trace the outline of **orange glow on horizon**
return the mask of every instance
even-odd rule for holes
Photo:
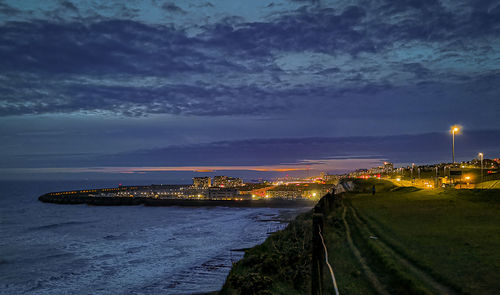
[[[120,167],[115,166],[101,167],[77,167],[23,168],[8,168],[9,173],[121,173],[125,174],[155,172],[203,172],[226,171],[246,171],[269,172],[281,172],[304,171],[317,170],[317,171],[340,170],[348,170],[357,169],[380,164],[382,160],[371,158],[372,159],[347,158],[345,159],[331,159],[309,160],[302,160],[295,163],[291,163],[272,165],[225,166],[160,166],[156,167],[148,166],[142,167],[138,166]]]

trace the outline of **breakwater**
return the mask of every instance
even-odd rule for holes
[[[160,199],[140,197],[102,197],[75,195],[54,195],[49,193],[38,197],[39,201],[47,203],[64,204],[82,204],[108,206],[129,206],[134,205],[157,206],[194,206],[198,207],[205,206],[245,207],[257,207],[280,208],[307,207],[313,207],[316,201],[306,200],[295,200],[273,199],[245,200],[222,200],[200,199],[192,199],[170,198]]]

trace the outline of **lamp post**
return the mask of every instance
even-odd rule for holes
[[[437,189],[439,182],[438,171],[438,167],[436,164],[435,171],[436,175],[435,180],[435,186]]]
[[[455,134],[459,132],[459,130],[460,130],[458,126],[452,126],[451,130],[452,136],[452,162],[455,163]]]
[[[480,176],[481,184],[481,189],[483,185],[483,157],[484,157],[483,153],[479,153],[478,155],[479,155],[481,163],[481,178]]]
[[[415,164],[416,163],[412,163],[411,174],[411,179],[412,183],[414,183],[414,179],[413,175]]]

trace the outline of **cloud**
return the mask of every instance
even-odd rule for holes
[[[199,54],[189,48],[189,39],[181,33],[167,27],[153,27],[130,21],[111,20],[88,25],[81,23],[57,24],[44,21],[39,21],[28,23],[14,23],[6,25],[0,28],[2,35],[0,41],[3,46],[0,50],[1,54],[6,58],[2,63],[3,71],[20,70],[35,73],[45,73],[62,74],[75,73],[93,75],[109,73],[119,73],[142,74],[148,73],[163,74],[169,71],[181,71],[190,70],[192,66],[177,59],[189,59],[201,58]]]
[[[163,9],[168,12],[175,13],[186,14],[186,10],[185,12],[183,9],[171,2],[166,2],[160,7]]]
[[[447,133],[425,133],[427,134],[383,136],[291,138],[259,139],[254,139],[234,141],[225,141],[201,144],[174,146],[156,149],[140,150],[133,152],[106,156],[103,160],[109,161],[110,165],[150,165],[155,163],[161,166],[201,165],[205,166],[222,165],[274,165],[303,163],[308,159],[326,160],[331,159],[371,159],[388,160],[398,163],[449,162],[451,136]],[[456,151],[459,159],[469,159],[474,158],[479,150],[493,157],[499,156],[496,148],[500,143],[500,130],[488,130],[480,131],[468,130],[456,139],[457,147]]]
[[[78,9],[72,2],[65,0],[60,0],[60,6],[77,14],[79,14],[79,10]]]
[[[0,2],[0,15],[13,16],[17,15],[21,13],[21,11],[8,5],[8,4]]]
[[[274,172],[315,171],[342,171],[350,169],[362,168],[372,165],[376,165],[380,163],[380,159],[325,159],[321,160],[306,160],[295,163],[276,165],[262,165],[252,166],[248,165],[240,166],[235,165],[217,166],[159,166],[149,167],[145,166],[131,167],[78,167],[66,168],[62,167],[50,168],[17,168],[5,170],[0,169],[0,173],[9,171],[11,173],[99,173],[127,173],[164,172],[211,172],[234,171]]]
[[[297,114],[301,111],[323,114],[327,110],[343,109],[341,116],[365,116],[385,111],[395,105],[396,114],[409,111],[423,112],[425,103],[434,104],[439,98],[444,105],[452,95],[465,104],[457,107],[462,111],[468,110],[475,86],[484,85],[484,80],[497,81],[500,39],[499,6],[492,2],[484,2],[474,5],[430,1],[385,1],[363,5],[354,1],[341,1],[332,9],[327,1],[318,6],[289,7],[255,21],[248,21],[241,15],[225,15],[215,21],[201,22],[191,27],[196,33],[175,24],[140,22],[134,16],[124,21],[122,9],[141,16],[142,10],[132,4],[124,5],[117,3],[101,4],[93,8],[99,16],[89,18],[85,11],[93,9],[72,1],[60,1],[58,7],[83,15],[66,19],[63,12],[59,13],[60,21],[33,19],[5,23],[0,28],[0,91],[3,95],[0,101],[0,116],[84,112],[133,116],[160,114],[207,116],[249,115],[278,116]],[[174,12],[184,9],[190,16],[196,7],[181,8],[172,2],[165,2],[164,9]],[[491,100],[496,95],[487,87],[482,87],[481,100]],[[421,100],[423,105],[412,105],[396,99],[404,93],[408,93],[406,100]],[[2,4],[0,8],[7,11],[15,8]],[[456,89],[464,90],[457,97]],[[368,111],[367,101],[373,101]]]
[[[352,169],[340,163],[355,164],[388,160],[399,164],[450,162],[451,137],[448,132],[411,135],[340,137],[281,138],[263,139],[254,139],[178,145],[172,145],[161,148],[144,149],[127,152],[99,154],[80,154],[24,155],[2,159],[0,167],[9,168],[51,168],[110,167],[115,170],[120,169],[115,167],[149,167],[149,171],[155,168],[176,171],[222,170],[293,169],[307,169],[313,167],[327,167],[317,165],[329,165],[330,169]],[[500,130],[486,130],[480,131],[468,130],[456,138],[456,153],[459,161],[472,159],[481,151],[489,158],[499,157],[498,148],[500,144]],[[133,168],[134,172],[140,168]]]

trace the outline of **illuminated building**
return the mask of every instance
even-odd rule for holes
[[[340,178],[339,177],[338,175],[332,175],[326,174],[328,175],[325,175],[323,179],[326,181],[336,181]]]
[[[290,199],[298,199],[302,198],[303,192],[300,190],[270,190],[267,195],[271,198]]]
[[[388,162],[384,162],[384,173],[392,173],[394,169],[394,167],[393,163]]]
[[[216,187],[225,187],[227,176],[214,176],[213,181],[213,186]]]
[[[215,176],[213,180],[213,186],[216,187],[236,187],[243,186],[243,181],[241,178],[237,178],[225,176]]]
[[[211,187],[211,178],[209,177],[194,177],[193,180],[193,187],[198,188],[206,188]]]
[[[266,194],[269,198],[290,199],[318,199],[331,191],[332,187],[331,185],[319,184],[295,184],[293,185],[280,185],[268,190]]]
[[[209,199],[229,200],[232,199],[238,198],[242,198],[242,196],[239,196],[239,192],[237,189],[231,188],[222,188],[218,187],[220,188],[212,188],[208,191],[208,195]]]

